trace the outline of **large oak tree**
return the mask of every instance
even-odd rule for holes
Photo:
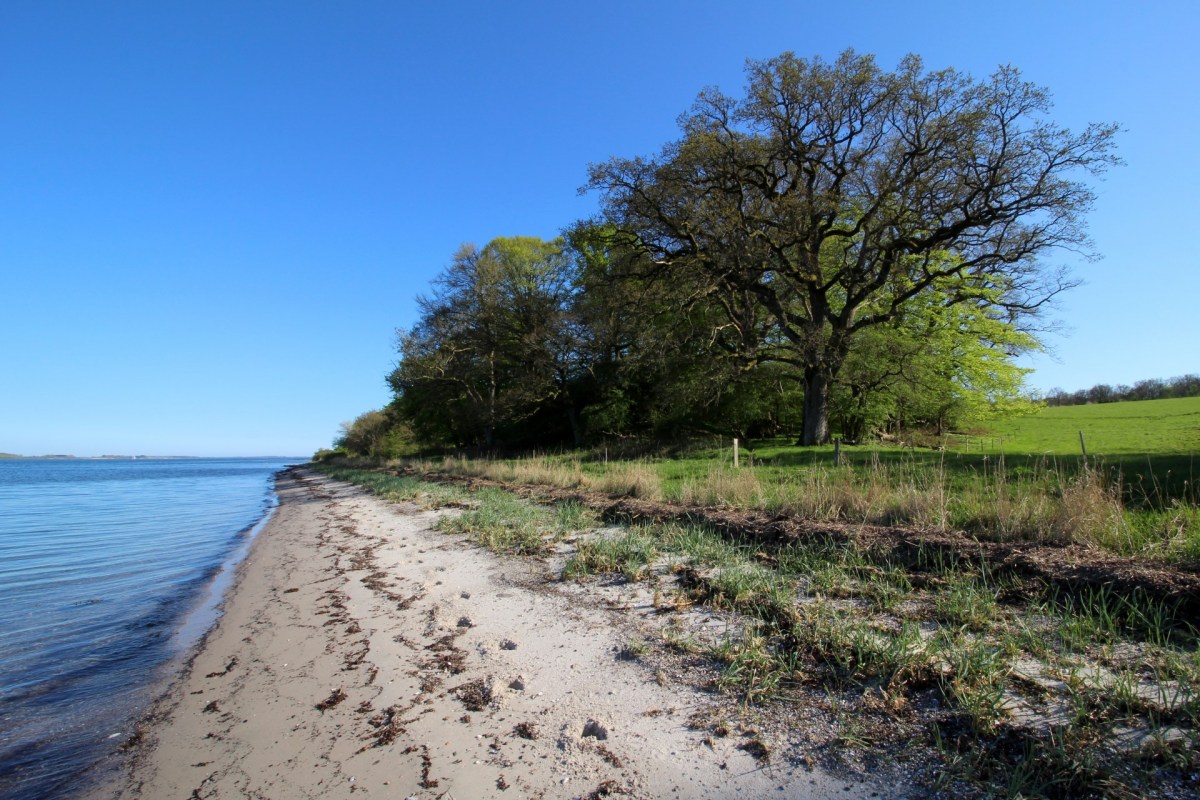
[[[693,288],[696,301],[726,309],[720,336],[745,368],[776,361],[792,368],[804,387],[803,445],[827,441],[829,389],[861,332],[902,317],[934,291],[945,305],[968,304],[1004,323],[1020,326],[1072,282],[1063,269],[1046,266],[1044,256],[1058,248],[1089,254],[1083,220],[1094,194],[1082,180],[1114,164],[1114,124],[1093,124],[1076,133],[1050,122],[1048,93],[1005,66],[983,81],[950,69],[928,72],[918,57],[907,56],[893,73],[878,68],[873,57],[846,51],[833,63],[788,54],[747,64],[748,86],[742,99],[706,89],[680,120],[682,136],[655,157],[611,160],[591,167],[589,187],[601,192],[605,221],[623,232],[639,255],[642,275],[659,275]]]

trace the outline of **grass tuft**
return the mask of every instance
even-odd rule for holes
[[[465,511],[461,515],[442,517],[437,524],[438,529],[448,532],[466,534],[475,542],[497,552],[534,555],[546,552],[550,546],[546,535],[554,533],[553,519],[549,511],[533,505],[509,492],[493,488],[483,488],[475,494],[476,507]]]
[[[640,580],[647,574],[650,566],[659,554],[657,541],[643,529],[630,529],[615,537],[600,537],[579,543],[577,553],[564,565],[563,580],[579,580],[590,575],[619,573],[629,580]]]

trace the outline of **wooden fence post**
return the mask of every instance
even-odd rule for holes
[[[739,442],[736,436],[733,440],[733,464],[734,468],[739,468]]]

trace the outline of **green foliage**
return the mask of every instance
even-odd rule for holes
[[[938,287],[933,287],[887,324],[874,326],[861,331],[834,383],[830,401],[832,419],[848,441],[861,442],[871,430],[909,430],[925,428],[940,436],[947,431],[1032,409],[1024,396],[1023,378],[1028,371],[1011,362],[1014,355],[1041,349],[1037,340],[986,306],[950,303]]]
[[[401,362],[388,378],[397,397],[389,412],[413,433],[381,448],[391,457],[412,451],[417,444],[490,448],[647,436],[665,442],[704,432],[748,438],[792,433],[802,425],[805,393],[793,364],[746,350],[724,321],[722,301],[708,298],[702,285],[640,274],[631,246],[610,228],[578,225],[564,242],[499,238],[480,251],[465,247],[437,283],[435,297],[422,299],[423,319],[399,339]],[[844,436],[857,441],[873,430],[929,425],[939,429],[992,415],[1018,395],[1023,371],[1011,364],[1011,355],[1037,346],[1034,340],[983,308],[957,306],[932,290],[922,305],[914,304],[886,325],[868,327],[857,339],[830,397],[835,418]],[[753,306],[744,309],[757,335],[768,335],[768,320]]]
[[[574,419],[568,384],[573,367],[567,306],[572,289],[571,266],[560,241],[548,242],[532,237],[496,238],[481,250],[469,245],[458,250],[450,267],[437,279],[433,296],[418,298],[422,318],[410,331],[399,334],[400,365],[387,378],[396,396],[396,407],[422,442],[447,445],[470,444],[490,449],[507,437],[515,437],[521,425],[552,406],[566,407],[565,415]]]
[[[390,422],[385,412],[376,410],[365,412],[352,421],[342,423],[340,432],[334,443],[335,449],[340,450],[349,455],[371,457],[378,455],[387,436]]]
[[[1095,125],[1076,135],[1047,120],[1048,94],[1005,67],[983,82],[950,70],[927,73],[917,56],[906,57],[895,72],[883,72],[872,58],[847,51],[832,63],[785,54],[747,65],[748,88],[743,99],[706,89],[680,120],[682,137],[653,158],[615,159],[591,167],[591,188],[601,191],[606,220],[629,237],[643,256],[644,271],[693,288],[688,297],[719,312],[721,321],[709,340],[747,366],[772,361],[792,366],[805,386],[804,445],[826,441],[828,395],[861,331],[942,307],[962,306],[998,322],[1018,321],[1070,284],[1061,273],[1041,268],[1036,257],[1057,247],[1087,246],[1081,223],[1094,195],[1074,173],[1098,173],[1117,161],[1111,152],[1116,127]],[[962,333],[947,325],[937,332]]]
[[[745,405],[754,406],[763,390],[771,391],[770,376],[747,375],[726,357],[714,339],[722,327],[719,312],[708,304],[688,302],[697,287],[686,281],[666,281],[640,274],[633,263],[636,258],[627,241],[609,227],[580,224],[568,235],[577,258],[579,289],[573,305],[580,332],[580,361],[587,366],[588,382],[580,394],[590,399],[582,413],[590,439],[647,435],[666,441],[699,431],[738,432],[757,412],[743,413]]]
[[[365,412],[352,421],[343,423],[338,436],[335,440],[333,450],[323,450],[314,455],[314,461],[322,461],[338,456],[378,459],[398,458],[416,454],[416,443],[411,429],[399,416],[393,407],[382,410]]]
[[[1038,257],[1056,248],[1087,249],[1083,220],[1094,195],[1080,179],[1119,162],[1113,154],[1114,125],[1093,125],[1076,134],[1050,122],[1048,93],[1006,67],[984,81],[949,70],[928,73],[915,55],[886,72],[870,57],[847,51],[832,63],[788,54],[747,64],[748,88],[740,99],[706,89],[680,119],[681,137],[653,158],[615,159],[591,166],[589,187],[602,193],[602,219],[575,223],[560,240],[513,237],[461,248],[420,305],[417,325],[398,333],[399,364],[387,377],[396,399],[382,420],[371,411],[345,429],[339,443],[348,454],[390,458],[425,447],[495,451],[604,442],[675,442],[708,433],[744,439],[800,433],[804,445],[821,444],[833,433],[857,443],[876,432],[927,429],[936,435],[1029,410],[1015,356],[1040,347],[1026,323],[1049,299],[1073,283],[1062,273],[1041,266]]]
[[[1087,248],[1082,223],[1093,194],[1078,178],[1118,163],[1112,152],[1115,126],[1095,125],[1075,134],[1048,121],[1048,94],[1007,67],[983,81],[949,70],[929,73],[914,55],[887,73],[870,57],[846,51],[833,63],[786,54],[747,65],[748,90],[741,99],[706,89],[680,121],[682,137],[653,158],[613,159],[590,170],[590,188],[602,192],[603,220],[574,224],[560,241],[515,236],[461,249],[421,303],[419,323],[399,336],[400,363],[389,377],[397,411],[421,444],[494,450],[648,437],[664,442],[704,432],[744,438],[800,432],[807,446],[828,440],[830,415],[845,439],[862,442],[873,430],[930,427],[937,433],[1018,409],[1023,373],[1011,359],[1038,346],[1024,322],[1071,281],[1036,260],[1054,247]]]

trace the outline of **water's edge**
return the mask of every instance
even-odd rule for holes
[[[80,796],[95,800],[112,800],[120,796],[126,787],[126,762],[129,750],[140,741],[143,729],[157,714],[161,705],[183,676],[205,644],[208,636],[222,617],[226,603],[236,588],[243,566],[260,534],[274,517],[280,503],[278,483],[280,477],[295,467],[285,467],[272,475],[267,504],[261,517],[238,534],[239,540],[198,594],[196,602],[179,619],[168,645],[172,653],[168,660],[155,668],[142,691],[142,700],[130,710],[124,730],[109,737],[120,742],[107,753],[81,771],[77,787]]]
[[[236,581],[238,569],[248,555],[252,545],[259,534],[272,519],[279,504],[277,485],[278,473],[272,478],[271,501],[261,518],[239,534],[240,539],[202,591],[197,603],[183,615],[168,645],[175,655],[166,666],[176,672],[188,663],[207,634],[221,617],[226,596]]]

